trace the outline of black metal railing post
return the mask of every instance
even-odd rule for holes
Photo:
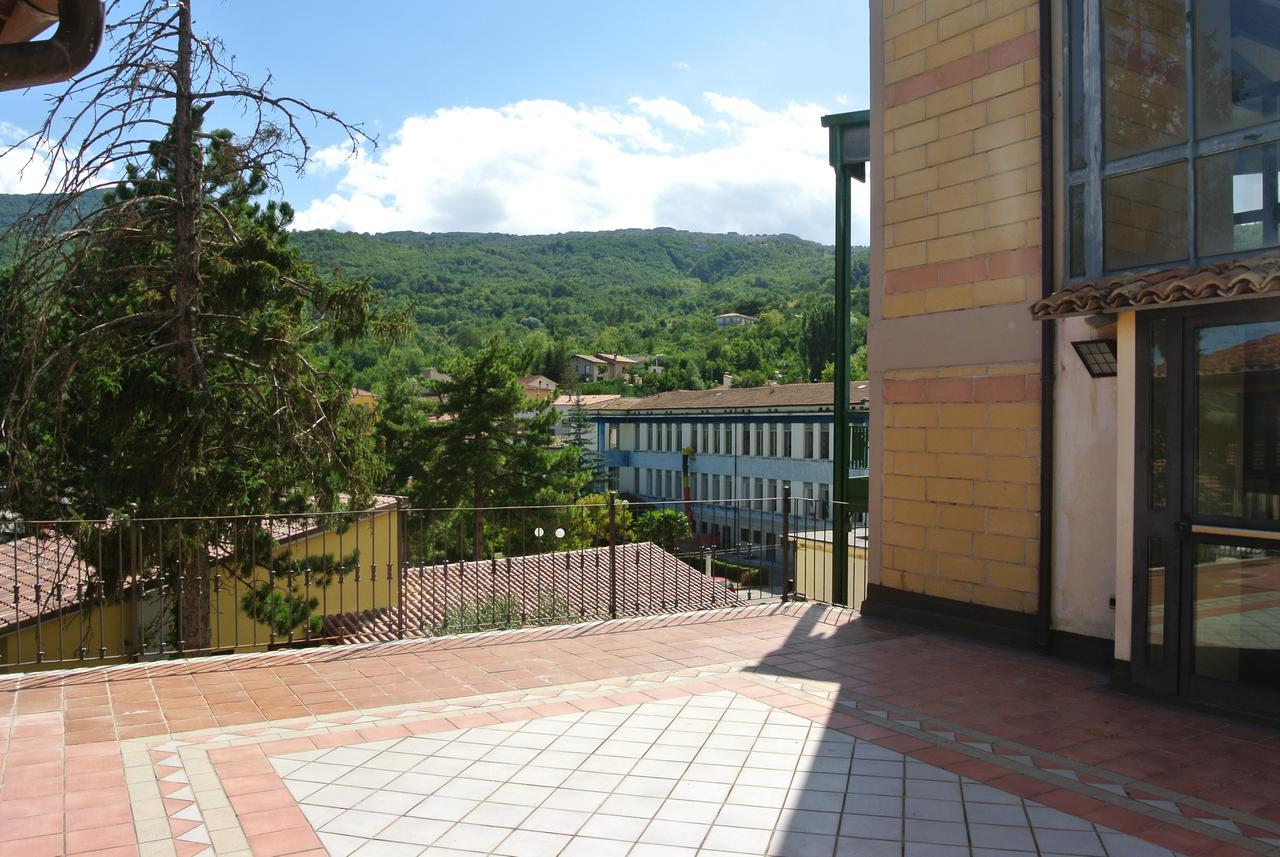
[[[610,589],[610,619],[618,619],[617,602],[616,525],[616,492],[609,490],[607,494],[608,522],[608,546]]]
[[[784,603],[788,600],[789,584],[791,578],[790,545],[790,530],[791,494],[789,485],[785,485],[783,489],[782,500],[783,509],[781,538],[780,536],[782,555],[782,588],[781,599]]]
[[[397,497],[396,504],[396,592],[398,635],[399,639],[403,640],[405,635],[405,618],[404,579],[407,566],[408,546],[405,501],[403,497]]]

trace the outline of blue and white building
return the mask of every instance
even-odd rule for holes
[[[632,501],[684,507],[683,473],[688,461],[690,522],[701,543],[739,553],[746,561],[772,568],[780,566],[779,546],[783,530],[783,494],[791,496],[789,533],[831,527],[834,441],[833,388],[831,384],[794,384],[749,388],[670,392],[639,399],[620,399],[598,410],[599,441],[613,488]],[[849,476],[866,476],[867,384],[854,383],[849,431],[853,436],[854,455]]]

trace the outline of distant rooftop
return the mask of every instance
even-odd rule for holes
[[[674,391],[637,399],[622,399],[605,407],[605,411],[635,411],[668,410],[699,411],[720,409],[834,407],[833,385],[828,383],[775,385],[751,388],[718,388],[695,391]],[[851,400],[857,404],[867,403],[869,396],[869,382],[861,381],[851,383]]]

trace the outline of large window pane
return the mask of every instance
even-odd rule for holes
[[[1168,336],[1166,319],[1156,319],[1151,322],[1150,333],[1151,387],[1150,392],[1149,477],[1150,483],[1149,502],[1152,509],[1166,508],[1168,495],[1168,379],[1167,342]]]
[[[1084,185],[1073,185],[1069,190],[1068,202],[1070,231],[1069,242],[1069,276],[1074,277],[1083,276],[1086,272],[1084,227],[1085,229],[1084,194]]]
[[[1158,668],[1163,665],[1164,644],[1166,565],[1163,539],[1149,536],[1147,544],[1146,606],[1146,662],[1150,667]]]
[[[1277,227],[1280,211],[1278,188],[1280,181],[1280,143],[1270,143],[1198,159],[1196,180],[1199,253],[1203,256],[1225,254],[1273,246],[1280,243]]]
[[[1157,264],[1186,258],[1188,254],[1187,191],[1187,167],[1185,162],[1177,162],[1165,166],[1110,178],[1103,181],[1104,227],[1104,265],[1109,270]]]
[[[1196,331],[1196,447],[1195,488],[1196,511],[1201,514],[1240,517],[1259,522],[1280,521],[1280,321],[1205,327]]]
[[[1186,20],[1183,0],[1102,0],[1104,67],[1104,156],[1109,160],[1169,146],[1186,140]]]
[[[1195,4],[1195,60],[1196,66],[1197,136],[1206,137],[1280,118],[1277,97],[1280,87],[1280,0],[1198,0]]]
[[[1085,111],[1083,74],[1084,68],[1083,52],[1084,40],[1084,7],[1087,0],[1070,0],[1068,11],[1068,91],[1069,109],[1068,113],[1069,161],[1071,170],[1086,167]]]
[[[1265,549],[1214,544],[1198,544],[1196,548],[1193,627],[1194,645],[1194,670],[1197,675],[1232,683],[1275,689],[1280,687],[1280,605],[1280,552]]]

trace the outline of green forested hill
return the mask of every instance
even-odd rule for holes
[[[634,394],[663,388],[707,386],[729,371],[740,384],[805,380],[812,374],[801,352],[803,313],[816,312],[832,300],[833,249],[788,235],[757,236],[693,233],[665,228],[536,236],[462,233],[433,234],[398,232],[375,235],[326,231],[296,231],[293,238],[301,253],[323,269],[371,280],[394,303],[412,306],[416,326],[410,342],[389,354],[369,342],[350,349],[358,384],[377,388],[392,375],[415,374],[498,333],[520,348],[527,370],[557,376],[566,356],[576,351],[607,351],[646,357],[661,355],[666,370]],[[27,210],[32,198],[0,194],[0,227]],[[751,328],[717,329],[713,317],[728,311],[760,316],[760,322]],[[866,253],[855,268],[855,309],[866,313]]]
[[[831,248],[791,236],[746,236],[653,229],[536,236],[400,233],[373,235],[319,231],[294,233],[302,253],[319,265],[373,280],[391,299],[413,303],[419,336],[417,346],[425,359],[474,345],[496,332],[522,344],[530,370],[553,374],[557,348],[663,356],[671,377],[652,380],[664,386],[698,386],[716,382],[726,370],[748,384],[775,378],[801,381],[805,374],[798,349],[800,315],[831,300],[834,260]],[[713,316],[724,311],[761,316],[761,323],[749,329],[719,330]],[[866,311],[865,253],[854,282],[860,284],[854,306]]]

